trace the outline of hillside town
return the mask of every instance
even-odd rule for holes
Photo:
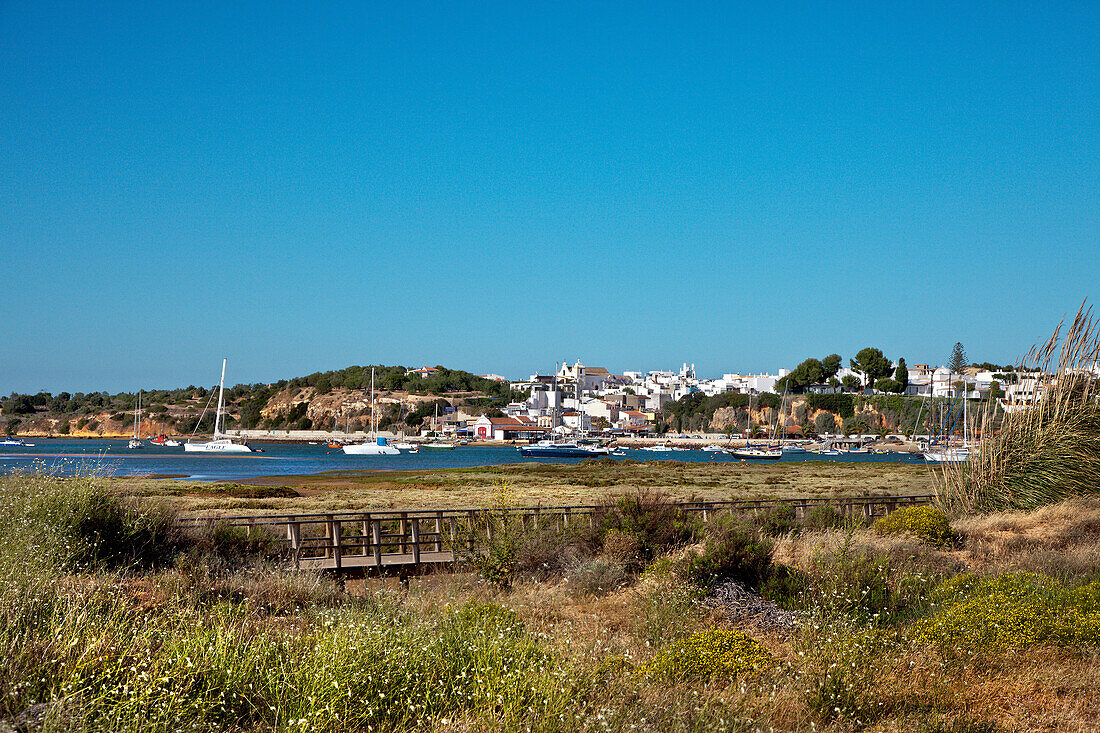
[[[577,359],[572,365],[563,360],[548,374],[535,373],[524,380],[509,383],[513,390],[529,393],[526,400],[509,403],[499,417],[467,414],[453,407],[427,424],[423,431],[501,441],[594,432],[623,436],[651,434],[657,429],[659,415],[667,404],[697,393],[709,397],[732,393],[748,395],[783,394],[783,381],[793,370],[781,369],[775,374],[763,373],[753,374],[727,373],[717,378],[697,377],[695,365],[684,362],[679,370],[627,371],[616,374],[601,366],[588,366]],[[992,396],[1008,408],[1035,400],[1039,375],[966,367],[957,372],[946,366],[915,365],[907,368],[902,361],[889,364],[889,373],[898,376],[905,386],[899,393],[908,397],[983,400]],[[871,396],[882,391],[867,385],[867,373],[841,366],[825,381],[807,385],[804,391],[809,394],[839,394],[847,391]],[[429,366],[410,371],[426,378],[436,371]],[[500,375],[481,375],[489,379],[504,380]],[[898,374],[899,365],[906,375]]]

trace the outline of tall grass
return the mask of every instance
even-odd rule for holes
[[[966,513],[1031,509],[1076,496],[1100,493],[1100,412],[1097,367],[1100,362],[1100,325],[1083,303],[1063,339],[1061,323],[1046,343],[1032,348],[1023,362],[1024,369],[1041,373],[1036,386],[1041,392],[1033,406],[1005,413],[997,430],[994,409],[987,409],[983,415],[980,444],[966,464],[945,464],[935,473],[940,505],[953,513]]]

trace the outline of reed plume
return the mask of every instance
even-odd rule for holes
[[[957,513],[966,513],[1031,509],[1076,496],[1100,493],[1100,405],[1097,392],[1100,362],[1100,324],[1083,302],[1063,339],[1064,320],[1045,343],[1032,347],[1023,361],[1021,370],[1034,376],[1022,376],[1034,384],[1034,399],[1030,405],[998,414],[997,404],[992,402],[982,414],[980,442],[967,463],[944,464],[934,471],[941,508]]]

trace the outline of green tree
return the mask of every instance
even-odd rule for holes
[[[968,363],[966,352],[961,342],[956,342],[953,348],[948,362],[948,366],[952,373],[961,374],[966,367]]]
[[[844,389],[852,392],[859,391],[862,385],[858,377],[851,375],[847,375],[842,378],[841,383]]]
[[[1004,393],[997,380],[993,380],[990,385],[987,397],[988,402],[994,402],[1004,396]]]
[[[895,375],[895,379],[901,386],[900,392],[904,392],[908,385],[909,376],[907,367],[904,358],[899,358]]]
[[[890,360],[885,358],[881,350],[873,347],[866,347],[858,352],[855,358],[850,361],[850,368],[864,376],[864,382],[868,385],[873,385],[878,379],[888,376],[892,371]]]
[[[814,428],[818,434],[832,433],[836,431],[836,420],[834,414],[827,412],[820,412],[814,419]]]
[[[835,378],[841,366],[842,362],[840,355],[836,354],[830,354],[820,361],[823,372],[823,379],[829,380]]]

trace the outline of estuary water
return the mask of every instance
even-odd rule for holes
[[[418,453],[395,456],[352,456],[324,445],[298,444],[257,444],[264,452],[245,454],[215,454],[185,453],[182,447],[172,448],[147,445],[140,449],[129,450],[126,440],[27,439],[33,446],[0,446],[0,475],[18,471],[50,472],[67,475],[93,471],[112,476],[144,476],[201,480],[232,480],[268,476],[310,474],[331,471],[426,469],[440,469],[523,463],[579,463],[581,458],[525,458],[513,447],[459,447],[453,450],[422,449]],[[611,460],[672,460],[688,462],[742,463],[740,458],[694,450],[660,453],[628,449],[625,455]],[[923,462],[906,453],[821,455],[809,453],[787,453],[780,461],[887,462]]]

